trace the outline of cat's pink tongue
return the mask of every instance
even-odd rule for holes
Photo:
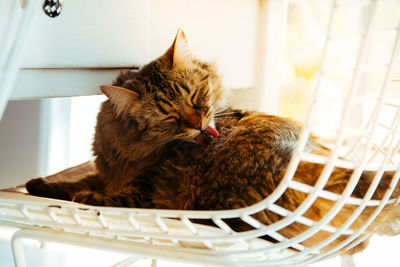
[[[206,131],[213,135],[214,137],[218,137],[219,136],[219,132],[211,126],[209,126],[211,125],[207,126]]]
[[[219,132],[211,126],[206,126],[208,127],[204,130],[208,132],[215,137],[218,137],[219,136]],[[205,146],[206,146],[206,143],[202,135],[200,133],[199,135],[195,137],[195,139],[200,145]]]

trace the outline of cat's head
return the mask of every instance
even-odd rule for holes
[[[179,30],[172,45],[165,54],[141,68],[136,72],[122,73],[113,86],[101,86],[101,90],[114,105],[116,113],[120,116],[134,119],[141,134],[141,140],[158,144],[163,144],[177,139],[202,143],[200,132],[207,131],[215,136],[219,135],[212,127],[214,113],[223,105],[224,97],[224,91],[221,84],[221,80],[213,64],[202,62],[193,56],[189,49],[188,43],[182,30]]]

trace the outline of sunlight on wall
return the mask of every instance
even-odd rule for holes
[[[101,104],[106,98],[103,96],[85,96],[83,97],[74,97],[71,101],[71,114],[70,135],[69,165],[72,166],[85,162],[93,157],[91,149],[96,121],[97,114]]]
[[[322,81],[321,96],[338,99],[345,97],[351,83],[352,72],[355,65],[366,24],[370,6],[363,1],[348,8],[340,9],[334,19],[332,39],[337,39],[329,46],[325,66],[320,66],[331,4],[331,0],[309,0],[307,1],[293,1],[288,7],[286,34],[286,41],[284,45],[281,69],[281,84],[279,110],[281,115],[293,118],[299,121],[304,121],[306,114],[311,103],[315,84],[320,67],[325,73],[329,72],[329,77]],[[380,73],[378,70],[388,63],[395,37],[398,17],[400,16],[400,2],[395,0],[381,1],[378,9],[375,28],[379,30],[373,34],[367,57],[369,69],[364,72],[361,82],[359,93],[365,95],[376,95],[382,84],[384,69]],[[340,107],[334,102],[330,102],[321,108],[318,117],[314,118],[313,123],[325,127],[336,127],[340,117]],[[359,123],[355,127],[362,125],[369,116],[371,109],[364,105],[364,110],[357,115]],[[398,68],[394,76],[400,77],[400,68]],[[400,85],[396,88],[390,88],[395,91],[400,92]]]

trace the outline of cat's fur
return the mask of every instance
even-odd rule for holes
[[[255,112],[249,112],[222,107],[224,94],[220,79],[214,66],[200,61],[190,53],[183,31],[179,31],[173,44],[164,55],[143,67],[137,72],[123,72],[116,80],[113,86],[104,86],[100,88],[109,99],[103,103],[98,118],[93,146],[98,174],[89,176],[76,183],[49,183],[40,178],[30,180],[26,185],[27,190],[34,195],[49,197],[96,205],[189,210],[217,210],[241,208],[257,203],[271,194],[280,182],[291,157],[301,129],[297,124],[287,119]],[[311,185],[315,184],[324,166],[315,163],[301,162],[294,176],[295,180]],[[341,194],[351,176],[352,170],[335,168],[324,190]],[[308,195],[290,188],[274,203],[294,212]],[[319,197],[303,216],[318,222],[336,203]],[[375,174],[371,172],[364,172],[352,196],[362,198]],[[354,211],[357,206],[345,205],[339,214],[329,224],[339,228]],[[296,236],[310,227],[294,222],[278,232],[288,238]],[[264,210],[253,216],[266,225],[279,221],[282,217],[268,210]],[[385,173],[373,199],[381,199],[388,187],[394,173]],[[321,231],[301,243],[307,246],[315,245],[329,236],[328,232]],[[330,153],[310,137],[306,148],[310,153]],[[236,231],[250,230],[250,226],[239,220],[229,220],[228,224]],[[355,229],[363,224],[375,208],[367,208],[351,228]],[[217,138],[206,131],[213,119],[220,134]],[[370,230],[383,221],[389,208],[385,208]],[[364,249],[365,241],[350,251],[352,253]],[[336,245],[348,236],[341,236],[327,247]],[[394,197],[399,196],[399,190],[395,190]]]

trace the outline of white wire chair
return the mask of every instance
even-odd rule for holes
[[[336,70],[328,69],[327,60],[333,45],[337,39],[350,37],[334,35],[335,18],[340,9],[351,8],[349,2],[334,1],[331,8],[326,39],[321,62],[321,69],[315,85],[313,100],[296,148],[284,177],[274,192],[262,201],[254,205],[240,209],[219,211],[193,211],[98,207],[57,200],[46,199],[4,191],[0,193],[0,223],[22,228],[13,235],[12,246],[16,266],[25,266],[22,243],[23,239],[45,240],[129,253],[135,256],[114,266],[127,266],[138,257],[147,257],[213,265],[242,266],[290,266],[310,264],[319,260],[335,256],[354,247],[372,235],[364,232],[387,204],[397,205],[398,200],[390,197],[400,177],[400,98],[399,81],[400,17],[395,27],[376,29],[375,22],[381,0],[370,1],[361,1],[368,11],[365,29],[352,35],[360,39],[356,62],[350,69],[344,70],[350,78],[350,86],[343,97],[334,99],[325,97],[323,93],[324,83]],[[393,42],[386,47],[390,50],[390,61],[372,65],[368,60],[369,51],[376,31],[393,32]],[[303,161],[325,164],[316,185],[312,186],[293,180],[298,164]],[[329,132],[331,139],[331,152],[326,156],[309,154],[304,150],[310,132]],[[337,105],[340,116],[337,127],[332,128],[315,127],[314,121],[321,107],[332,101]],[[343,192],[338,194],[323,190],[335,167],[348,168],[354,171]],[[277,200],[289,189],[307,193],[306,200],[292,212],[278,205]],[[318,197],[336,202],[329,211],[319,222],[303,216]],[[364,197],[360,199],[351,196],[364,170],[374,170],[376,174]],[[384,171],[389,170],[395,171],[390,186],[381,200],[371,200]],[[366,71],[370,76],[379,71],[384,74],[380,85],[372,91],[360,89]],[[251,216],[266,209],[280,215],[282,219],[270,225],[264,225]],[[338,228],[329,224],[345,205],[356,205],[352,215]],[[307,230],[289,239],[278,231],[293,223],[309,226]],[[255,229],[243,232],[235,232],[223,220],[237,218]],[[369,119],[355,128],[351,126],[355,110],[360,109],[360,102]],[[321,231],[331,233],[328,237],[316,245],[308,247],[301,243]],[[369,218],[359,228],[350,228],[366,207],[375,207]],[[214,221],[216,228],[192,223],[196,219],[208,219]],[[328,249],[323,249],[340,236],[347,236],[344,241]],[[266,235],[272,237],[277,243],[271,243],[257,238]]]

